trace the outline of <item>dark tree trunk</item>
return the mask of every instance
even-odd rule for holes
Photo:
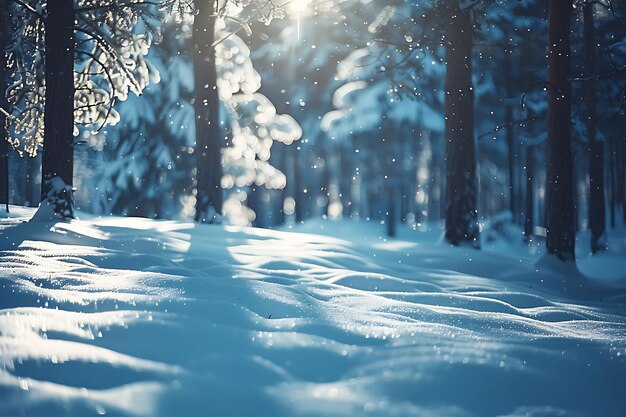
[[[369,165],[366,158],[367,153],[360,152],[358,157],[359,171],[359,218],[362,219],[368,219],[370,210],[369,192],[369,188],[370,184],[368,180],[369,174]],[[363,137],[358,138],[363,140]]]
[[[350,217],[352,203],[351,199],[352,177],[353,170],[351,156],[346,146],[339,146],[339,176],[338,181],[340,197],[342,207],[343,215],[346,219]]]
[[[575,261],[575,217],[573,195],[573,177],[571,128],[570,124],[571,112],[571,88],[569,79],[571,67],[570,48],[570,19],[572,8],[572,0],[550,0],[549,19],[548,68],[549,96],[548,113],[547,208],[546,206],[547,251],[562,261]]]
[[[618,203],[622,209],[622,219],[625,224],[626,222],[626,168],[625,164],[626,160],[626,133],[622,129],[622,133],[616,137],[616,154],[617,152],[616,161],[616,170],[618,193]],[[626,128],[624,124],[623,128]]]
[[[508,177],[509,183],[509,209],[511,212],[513,222],[516,223],[518,219],[516,193],[517,191],[515,185],[515,152],[513,118],[513,109],[511,105],[507,105],[506,110],[506,121],[507,125],[506,134],[506,139],[508,150],[508,169],[509,173]]]
[[[219,221],[221,215],[223,199],[221,186],[222,168],[221,157],[222,141],[220,137],[219,120],[219,99],[217,85],[216,53],[214,45],[215,39],[215,25],[217,17],[217,1],[213,0],[209,1],[196,0],[194,4],[197,13],[194,19],[193,30],[194,101],[196,136],[197,180],[196,221],[211,223]]]
[[[388,196],[387,211],[386,215],[387,235],[390,237],[395,237],[397,233],[396,234],[397,224],[397,203],[396,201],[397,185],[393,180],[392,183],[385,188],[387,188]]]
[[[441,175],[440,168],[443,163],[439,157],[439,147],[436,141],[436,135],[432,133],[428,136],[428,140],[430,151],[430,157],[427,162],[428,172],[428,182],[427,191],[428,189],[427,221],[432,222],[441,219],[441,201],[440,197],[441,191],[441,180],[443,179],[443,175]]]
[[[471,10],[456,8],[453,12],[455,16],[451,18],[447,28],[445,95],[447,187],[447,201],[445,239],[453,245],[458,245],[465,242],[479,248],[479,229],[477,219],[477,183],[474,135],[474,110],[472,78],[472,33]]]
[[[626,117],[622,111],[622,119],[623,125],[622,134],[620,140],[620,144],[619,148],[621,149],[619,162],[620,182],[621,186],[622,208],[622,219],[624,224],[626,224]]]
[[[44,140],[42,166],[42,199],[51,204],[55,213],[65,218],[73,218],[73,203],[72,198],[74,146],[73,130],[74,92],[73,71],[75,43],[74,38],[74,29],[75,13],[73,0],[50,0],[47,7],[45,46],[45,85],[46,83],[44,118]]]
[[[398,169],[399,157],[398,147],[399,143],[398,137],[399,131],[390,119],[384,119],[383,124],[382,149],[384,156],[382,167],[383,183],[383,190],[387,195],[387,201],[385,213],[385,220],[387,228],[387,235],[394,238],[396,234],[397,213],[398,209],[397,204],[397,196],[400,174]]]
[[[505,111],[506,135],[506,140],[508,151],[508,170],[509,192],[509,209],[511,213],[513,223],[517,223],[517,219],[519,218],[517,200],[517,189],[515,186],[516,173],[515,166],[515,154],[514,131],[514,125],[513,121],[514,115],[512,103],[507,103]],[[511,75],[512,73],[511,60],[510,53],[505,53],[505,67],[507,74]],[[507,100],[511,100],[513,95],[511,90],[510,81],[507,84]]]
[[[290,179],[289,181],[290,173],[289,174],[290,169],[290,162],[288,152],[289,150],[286,144],[282,144],[281,148],[282,152],[282,159],[281,157],[282,165],[281,170],[284,174],[286,178],[285,186],[280,191],[281,196],[280,201],[280,224],[285,225],[287,222],[287,213],[285,213],[285,202],[289,196]]]
[[[293,160],[293,177],[294,187],[293,196],[295,203],[294,212],[295,218],[295,222],[299,224],[304,222],[305,216],[305,206],[304,202],[305,196],[303,189],[301,173],[301,154],[302,150],[296,149],[299,147],[293,142],[289,147],[291,151]]]
[[[7,65],[4,52],[10,40],[10,34],[11,20],[7,6],[0,10],[0,108],[7,110],[8,108],[5,92],[8,80]],[[6,212],[9,212],[9,172],[8,143],[7,139],[8,133],[8,125],[6,117],[4,113],[0,111],[0,202],[5,203]]]
[[[610,223],[612,228],[616,228],[616,213],[617,203],[618,181],[617,177],[618,175],[618,171],[617,167],[618,165],[616,148],[617,148],[616,143],[617,141],[615,137],[611,137],[609,140],[609,172],[610,194]]]
[[[605,212],[604,168],[604,155],[603,142],[597,139],[596,135],[597,101],[595,80],[587,80],[584,84],[584,92],[587,109],[586,125],[588,140],[589,178],[589,223],[591,231],[591,248],[593,254],[606,249],[605,236],[605,229],[606,225]],[[596,70],[595,61],[595,31],[593,5],[592,1],[586,1],[583,7],[584,31],[584,73],[589,74],[594,74]]]
[[[534,149],[531,145],[526,148],[526,187],[525,208],[524,231],[524,235],[527,242],[531,240],[533,235],[534,221]]]
[[[38,177],[39,172],[41,164],[41,159],[38,155],[34,157],[25,156],[26,172],[24,185],[25,187],[25,198],[28,206],[35,207],[39,204],[37,184],[41,187],[41,185],[37,183]]]
[[[323,206],[323,215],[328,215],[328,208],[330,201],[330,190],[331,174],[330,169],[331,153],[327,147],[329,146],[326,142],[322,143],[321,155],[324,162],[322,174],[322,185],[320,189],[321,193],[320,193],[325,202]]]

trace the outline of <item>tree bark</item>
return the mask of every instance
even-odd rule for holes
[[[460,9],[457,5],[447,27],[445,94],[447,186],[447,202],[445,234],[446,240],[454,245],[469,243],[479,248],[479,229],[477,219],[477,183],[474,135],[474,98],[472,80],[472,34],[471,9]]]
[[[509,209],[511,213],[511,219],[513,223],[517,223],[517,219],[519,218],[517,200],[517,189],[515,185],[516,176],[515,163],[514,122],[513,124],[514,114],[513,105],[507,102],[505,112],[505,122],[507,126],[505,134],[508,152],[508,170],[509,192]],[[511,58],[508,52],[505,55],[505,69],[509,77],[512,73]],[[507,100],[511,99],[513,95],[510,82],[507,82],[506,88]]]
[[[305,219],[305,202],[304,204],[305,196],[303,189],[301,170],[302,148],[298,149],[297,144],[293,143],[288,147],[290,148],[293,160],[293,173],[292,171],[294,186],[293,196],[295,203],[294,211],[295,221],[298,224],[303,223]]]
[[[194,103],[196,136],[197,180],[196,210],[195,221],[209,223],[218,222],[221,216],[223,200],[221,184],[222,170],[221,154],[222,144],[219,126],[219,98],[217,86],[216,51],[214,46],[217,15],[217,1],[213,0],[207,2],[200,0],[195,0],[194,5],[197,13],[194,19],[193,32]]]
[[[513,109],[511,105],[507,105],[506,110],[506,122],[508,126],[506,130],[506,139],[508,150],[508,157],[509,203],[509,209],[511,212],[511,218],[513,223],[516,223],[518,218],[517,208],[515,180],[515,148],[514,139],[513,116]]]
[[[526,146],[526,187],[525,208],[524,231],[524,235],[527,242],[528,242],[532,239],[534,226],[534,148],[531,146]]]
[[[617,196],[619,205],[622,209],[622,221],[626,224],[626,168],[625,164],[626,160],[626,133],[622,128],[621,134],[616,134],[616,167],[617,185],[618,191]],[[622,124],[623,128],[626,128],[626,124],[624,124],[625,119],[622,113]]]
[[[39,155],[33,157],[28,156],[24,157],[26,166],[26,172],[24,185],[25,189],[25,197],[27,204],[31,207],[35,207],[39,204],[39,200],[37,196],[37,182],[39,171],[41,164],[41,159]],[[39,183],[39,189],[41,186]]]
[[[548,80],[549,84],[548,119],[547,205],[546,216],[547,239],[546,244],[548,253],[563,261],[575,261],[575,217],[573,195],[573,166],[570,116],[571,118],[571,88],[569,79],[571,71],[570,42],[570,23],[572,7],[572,0],[550,0],[549,7]]]
[[[330,201],[331,172],[331,155],[330,146],[326,137],[324,141],[321,145],[321,156],[324,162],[322,174],[322,185],[320,189],[320,196],[324,199],[325,203],[322,211],[323,215],[327,215]]]
[[[591,250],[594,254],[606,248],[605,235],[606,220],[605,215],[604,162],[604,155],[603,142],[597,139],[596,132],[597,104],[596,81],[592,79],[584,82],[584,92],[587,111],[586,125],[588,144],[589,172],[589,223],[591,231]],[[595,29],[593,9],[593,2],[587,0],[583,7],[584,31],[584,73],[593,75],[596,71],[595,60]]]
[[[42,166],[42,199],[51,204],[54,212],[64,218],[73,218],[72,187],[73,183],[74,141],[73,135],[74,121],[74,87],[73,74],[75,42],[74,37],[75,8],[73,0],[50,0],[47,5],[45,45],[45,77],[44,140]]]
[[[617,173],[616,165],[615,138],[611,137],[608,141],[608,156],[609,160],[608,173],[609,197],[609,204],[610,224],[611,228],[615,228],[616,224],[616,207],[617,201],[616,196],[617,190],[616,171]]]
[[[286,181],[284,187],[280,190],[279,219],[279,224],[286,225],[288,219],[287,214],[285,211],[285,203],[290,196],[289,192],[290,182],[290,159],[288,154],[289,150],[288,145],[283,143],[281,147],[281,164],[280,169],[286,177]]]

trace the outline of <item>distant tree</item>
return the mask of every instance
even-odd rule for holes
[[[584,94],[587,112],[586,123],[589,164],[589,223],[591,231],[591,253],[596,253],[606,248],[605,235],[606,220],[605,209],[604,168],[604,148],[603,143],[596,135],[597,103],[596,80],[592,78],[584,81]],[[596,42],[594,15],[594,1],[586,0],[583,5],[584,43],[584,73],[591,75],[596,73]]]
[[[425,175],[428,157],[420,157],[430,145],[430,133],[443,131],[443,118],[438,111],[442,101],[440,97],[441,61],[433,50],[422,46],[421,25],[414,24],[411,15],[426,12],[431,8],[395,0],[376,9],[363,12],[369,24],[362,27],[355,25],[357,33],[351,35],[362,42],[361,48],[349,50],[339,63],[334,79],[342,81],[332,97],[335,109],[327,113],[321,120],[321,127],[334,145],[342,151],[341,164],[346,170],[340,174],[340,192],[346,215],[350,207],[362,217],[384,220],[389,237],[396,234],[396,225],[400,220],[414,222],[416,217],[425,215],[426,210],[416,211],[416,197],[425,210],[430,194],[430,185],[418,189],[417,178],[421,163],[421,182],[425,183],[430,175]],[[346,15],[357,13],[346,7]]]
[[[574,81],[582,81],[583,94],[589,85],[588,81],[592,81],[597,91],[596,139],[602,142],[605,150],[605,189],[609,215],[607,223],[612,227],[616,227],[620,205],[626,221],[626,170],[625,166],[626,154],[626,141],[624,135],[624,121],[626,117],[626,27],[624,23],[626,15],[626,3],[620,2],[599,1],[594,3],[594,29],[596,57],[594,73],[588,73],[584,68],[582,76]]]
[[[576,220],[573,197],[573,164],[571,130],[571,88],[570,83],[571,67],[570,36],[572,0],[550,0],[549,5],[548,77],[548,89],[549,93],[547,126],[548,134],[547,193],[546,221],[547,231],[547,252],[562,261],[575,261],[575,226]]]
[[[534,147],[530,146],[526,146],[526,178],[525,201],[524,232],[524,236],[527,243],[532,239],[535,220],[534,211],[534,205],[535,197],[534,199],[535,165],[535,156]]]

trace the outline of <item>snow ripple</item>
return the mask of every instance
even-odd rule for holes
[[[469,262],[463,250],[411,242],[391,245],[307,234],[136,219],[90,219],[45,226],[13,222],[0,232],[0,399],[0,415],[86,416],[102,414],[128,416],[346,416],[361,415],[384,416],[622,416],[626,382],[626,309],[623,288],[574,285],[562,287],[563,280],[575,280],[552,271],[538,271],[529,263],[497,258],[487,253],[473,253]]]

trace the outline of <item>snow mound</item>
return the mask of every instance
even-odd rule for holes
[[[623,416],[626,387],[626,293],[621,278],[602,282],[583,276],[569,277],[554,269],[539,270],[534,261],[490,252],[451,248],[415,233],[397,241],[385,241],[353,224],[325,228],[333,236],[131,218],[96,218],[81,214],[82,220],[59,223],[23,223],[6,218],[0,231],[0,415],[44,416],[367,416]],[[578,284],[561,284],[575,279]]]

